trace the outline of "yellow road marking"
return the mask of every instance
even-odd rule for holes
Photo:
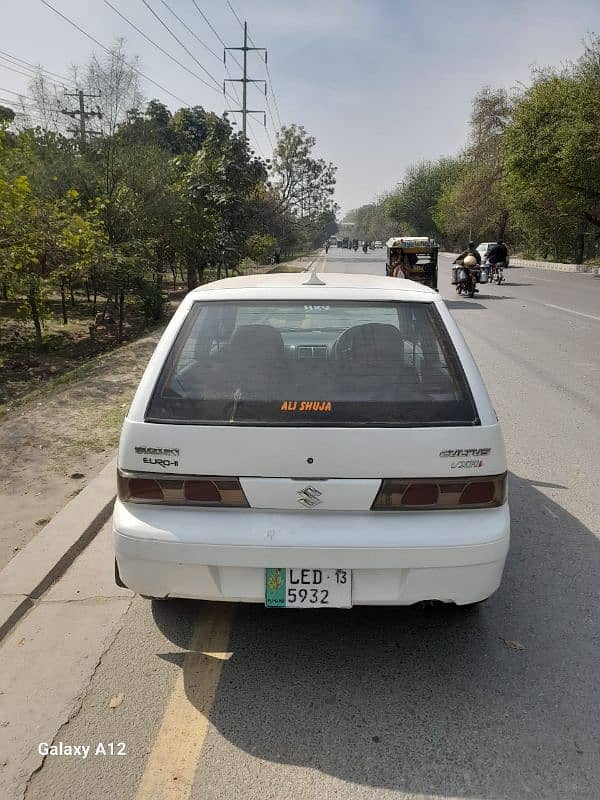
[[[183,667],[165,709],[160,729],[149,757],[136,796],[136,800],[189,800],[200,754],[207,734],[210,714],[224,662],[229,654],[227,650],[233,613],[231,605],[227,603],[202,604],[201,618],[193,631],[189,652],[185,656]]]

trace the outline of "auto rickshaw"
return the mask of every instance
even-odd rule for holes
[[[386,276],[392,276],[396,266],[401,265],[405,274],[409,279],[431,287],[438,291],[438,257],[439,245],[431,237],[417,237],[403,236],[390,238],[386,243],[387,252],[386,269]]]

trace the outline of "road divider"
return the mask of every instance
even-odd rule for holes
[[[116,457],[72,500],[61,510],[25,548],[16,555],[0,573],[0,640],[4,637],[46,591],[65,571],[92,540],[110,516],[116,493]]]
[[[578,264],[572,264],[525,259],[516,258],[511,256],[509,267],[522,267],[554,271],[585,273],[589,274],[600,275],[600,267],[594,265]],[[440,252],[440,255],[456,258],[457,253],[444,252]]]

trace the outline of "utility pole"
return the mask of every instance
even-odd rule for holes
[[[73,93],[64,93],[68,97],[75,97],[79,99],[79,109],[73,111],[66,109],[61,109],[61,113],[74,119],[79,118],[79,126],[67,129],[71,132],[79,136],[81,150],[85,149],[87,135],[98,135],[98,131],[92,131],[86,130],[86,119],[95,117],[102,118],[102,114],[97,106],[95,111],[85,111],[85,98],[95,98],[101,96],[98,94],[86,94],[81,89]]]
[[[225,96],[225,86],[227,82],[238,82],[242,83],[242,109],[229,109],[228,113],[242,113],[242,129],[244,137],[247,138],[247,115],[256,113],[264,115],[263,124],[266,128],[266,111],[248,109],[247,104],[247,85],[250,83],[263,83],[265,98],[267,95],[267,84],[265,80],[255,79],[248,78],[247,67],[247,53],[250,51],[264,51],[264,63],[267,64],[267,52],[266,48],[250,47],[248,45],[247,21],[244,21],[244,38],[242,47],[226,47],[224,50],[224,64],[226,64],[226,56],[228,51],[233,50],[238,50],[243,52],[243,77],[234,79],[226,79],[223,84],[223,92]]]

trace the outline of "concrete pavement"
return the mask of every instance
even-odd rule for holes
[[[25,717],[16,735],[31,741],[51,735],[47,717],[66,722],[55,730],[54,741],[96,747],[98,743],[124,742],[126,755],[49,756],[27,785],[27,800],[106,798],[110,800],[252,798],[358,798],[362,799],[467,798],[474,800],[596,800],[600,783],[599,667],[600,459],[598,448],[600,357],[598,353],[600,280],[591,276],[508,269],[506,286],[483,287],[473,300],[457,297],[449,283],[449,259],[440,259],[441,289],[477,360],[503,425],[510,464],[513,541],[502,589],[476,613],[422,609],[370,609],[292,614],[253,606],[222,607],[216,604],[175,601],[164,603],[109,596],[115,617],[101,620],[90,614],[84,642],[67,612],[46,623],[30,659],[46,652],[46,694],[55,685],[56,703],[35,694],[36,719]],[[25,705],[27,678],[23,663],[12,666],[31,613],[0,650],[0,678],[10,689],[4,703],[10,713]],[[353,254],[335,249],[313,266],[318,270],[383,273],[384,250]],[[66,603],[89,582],[98,561],[90,546],[54,588],[54,600]],[[69,627],[95,669],[73,671],[57,651],[63,641],[52,626],[63,632]],[[16,693],[4,677],[19,672],[23,688]],[[73,676],[74,689],[62,696]],[[35,671],[35,687],[44,676]],[[110,709],[112,697],[122,701]]]

